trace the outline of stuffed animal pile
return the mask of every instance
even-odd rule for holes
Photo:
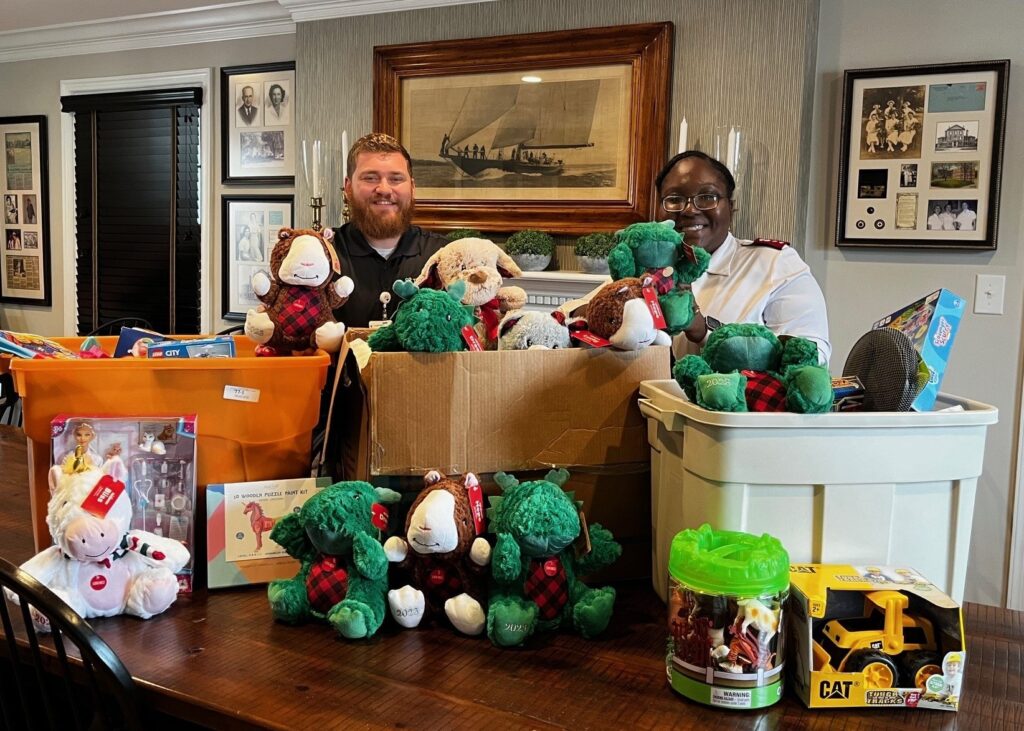
[[[362,482],[341,482],[315,493],[298,512],[279,519],[270,536],[302,565],[293,579],[272,581],[267,591],[274,618],[293,625],[312,619],[330,622],[344,638],[369,638],[382,626],[387,604],[394,622],[404,628],[416,628],[426,620],[447,620],[457,631],[471,636],[485,633],[498,646],[518,646],[538,631],[570,626],[588,639],[604,631],[611,617],[616,593],[612,587],[588,588],[577,577],[608,567],[621,555],[621,548],[608,530],[595,523],[587,531],[579,503],[563,488],[570,475],[564,470],[551,470],[544,479],[522,482],[501,472],[494,479],[504,493],[490,498],[491,507],[485,510],[480,482],[472,472],[454,480],[433,469],[424,476],[424,486],[409,508],[403,532],[380,544],[378,534],[386,527],[387,512],[381,503],[398,503],[399,493]],[[494,544],[486,537],[488,517]]]
[[[765,325],[740,323],[725,325],[712,332],[705,345],[701,355],[686,355],[674,364],[673,375],[691,401],[709,410],[737,412],[742,411],[789,411],[799,413],[822,413],[831,410],[833,399],[831,379],[828,369],[818,364],[818,350],[814,342],[798,337],[789,337],[782,341]]]
[[[318,348],[330,352],[338,352],[345,330],[344,324],[335,321],[333,311],[344,304],[354,288],[352,278],[342,275],[338,258],[332,244],[333,232],[330,228],[319,232],[313,230],[282,228],[271,255],[270,276],[260,270],[252,277],[252,289],[263,306],[248,311],[243,331],[258,344],[256,355],[296,355],[312,353]]]
[[[275,524],[270,537],[301,563],[300,570],[293,579],[272,581],[267,589],[273,616],[282,622],[295,624],[314,619],[329,622],[341,636],[352,639],[367,638],[376,633],[385,618],[388,560],[378,539],[378,533],[386,528],[387,511],[383,504],[397,502],[401,495],[385,488],[375,488],[364,481],[339,482],[318,492],[305,502],[299,512],[286,515]]]
[[[499,322],[502,316],[525,306],[527,297],[524,290],[516,286],[503,286],[503,279],[521,276],[522,272],[509,255],[491,241],[480,238],[462,238],[447,244],[429,258],[415,283],[422,288],[448,289],[457,282],[463,282],[466,286],[461,302],[468,307],[476,319],[478,335],[487,350],[497,348]]]
[[[99,468],[84,464],[79,470],[53,466],[48,476],[51,491],[46,520],[54,544],[23,564],[21,568],[45,585],[83,618],[104,617],[127,614],[146,619],[163,612],[175,601],[178,591],[176,573],[186,565],[190,556],[189,551],[178,541],[149,532],[129,529],[132,515],[131,501],[123,480],[127,472],[119,457],[114,456]],[[48,623],[41,614],[33,613],[33,621],[41,631],[49,631]]]

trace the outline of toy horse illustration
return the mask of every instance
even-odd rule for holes
[[[258,552],[262,549],[262,533],[270,531],[276,523],[276,519],[268,517],[264,514],[263,508],[259,502],[252,501],[245,504],[244,513],[250,515],[250,521],[252,530],[256,537],[256,548]]]

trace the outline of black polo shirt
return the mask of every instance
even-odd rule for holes
[[[342,273],[353,278],[355,288],[345,305],[334,311],[335,318],[349,327],[367,327],[370,321],[383,319],[382,305],[379,299],[381,292],[389,291],[394,296],[388,306],[388,317],[392,316],[400,300],[393,292],[394,281],[418,276],[429,257],[448,242],[439,234],[412,225],[401,237],[395,250],[389,258],[385,259],[371,247],[362,233],[350,222],[337,230],[333,241],[341,262]]]

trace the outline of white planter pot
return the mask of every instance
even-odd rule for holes
[[[542,271],[546,269],[549,264],[551,259],[551,255],[533,254],[513,254],[512,258],[522,271]]]
[[[607,258],[603,257],[581,256],[577,256],[582,271],[591,274],[609,274],[609,268]]]

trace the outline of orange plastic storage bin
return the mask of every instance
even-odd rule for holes
[[[44,521],[49,494],[47,475],[51,454],[50,422],[58,413],[121,417],[197,414],[197,482],[201,488],[213,483],[304,477],[309,475],[311,436],[318,419],[321,391],[325,383],[329,356],[322,352],[306,357],[256,358],[254,352],[255,343],[243,336],[236,336],[236,359],[83,359],[79,360],[17,359],[10,364],[17,391],[23,400],[24,430],[28,439],[29,480],[36,549],[40,550],[52,543]],[[52,338],[69,349],[77,351],[83,338]],[[112,354],[117,336],[98,338],[104,350]]]

